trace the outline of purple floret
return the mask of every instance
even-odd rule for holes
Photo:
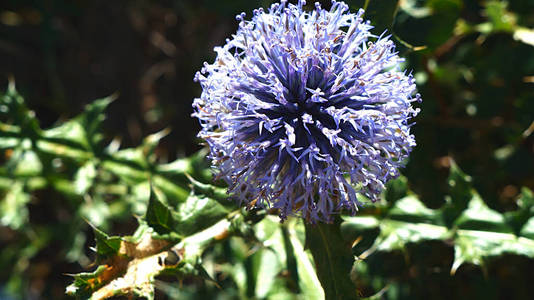
[[[299,215],[309,222],[331,221],[333,215],[345,209],[355,214],[360,204],[357,193],[375,201],[379,196],[387,181],[399,175],[398,169],[415,145],[415,138],[410,133],[409,119],[418,113],[410,103],[420,100],[413,77],[399,68],[403,59],[398,56],[393,42],[386,36],[375,36],[368,31],[373,27],[361,18],[364,10],[352,15],[345,3],[333,1],[330,10],[322,9],[318,3],[313,11],[303,11],[304,0],[295,5],[283,1],[272,5],[267,12],[258,8],[249,22],[244,19],[245,14],[238,15],[239,29],[222,47],[216,47],[217,58],[213,64],[206,64],[194,79],[202,84],[203,93],[193,103],[195,114],[202,126],[199,136],[207,142],[211,151],[210,156],[219,176],[229,184],[229,192],[250,207],[275,208],[283,220],[290,215]]]

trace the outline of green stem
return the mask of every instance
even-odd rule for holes
[[[350,245],[342,239],[340,228],[341,220],[339,217],[331,224],[325,224],[321,223],[312,225],[308,224],[305,225],[306,233],[306,245],[310,250],[314,259],[317,274],[325,293],[326,300],[349,300],[358,299],[357,288],[350,278],[350,273],[355,260]]]

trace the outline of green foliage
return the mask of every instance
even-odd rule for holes
[[[15,183],[1,202],[7,209],[2,211],[4,224],[15,229],[25,226],[31,230],[32,225],[27,222],[27,213],[19,213],[25,210],[32,189],[52,188],[69,195],[78,211],[76,215],[92,223],[96,244],[95,250],[98,266],[95,271],[74,275],[74,282],[67,288],[67,292],[82,299],[102,299],[119,294],[133,294],[150,299],[154,297],[154,278],[160,274],[179,278],[198,277],[214,281],[201,263],[206,250],[213,251],[213,243],[222,243],[233,248],[230,237],[235,236],[252,243],[254,248],[247,250],[245,261],[240,267],[246,270],[246,274],[257,280],[252,291],[246,284],[239,285],[241,274],[235,279],[242,295],[289,295],[294,293],[316,297],[322,295],[310,256],[304,250],[303,225],[295,222],[282,226],[271,217],[266,218],[259,212],[241,212],[228,198],[225,189],[199,181],[208,178],[203,152],[188,159],[181,159],[165,164],[157,164],[153,151],[158,141],[164,136],[165,132],[147,137],[140,147],[118,150],[112,145],[105,146],[97,130],[103,120],[103,109],[111,102],[109,98],[90,104],[81,115],[47,131],[36,127],[34,139],[29,145],[12,144],[13,152],[21,148],[31,154],[12,156],[11,161],[14,166],[24,163],[25,171],[18,171]],[[123,217],[124,211],[146,211],[134,236],[109,236],[97,227],[107,228],[110,220]],[[69,172],[55,170],[59,158],[77,166]],[[75,243],[69,251],[74,259],[81,259],[82,243]],[[39,185],[29,185],[27,178],[39,177],[43,182]],[[20,132],[19,127],[10,117],[9,126],[15,132]],[[257,261],[251,270],[246,261]],[[277,253],[286,253],[285,258],[279,258]],[[250,247],[241,241],[239,247]],[[31,260],[34,250],[25,258]],[[291,276],[282,275],[291,269]],[[279,262],[270,264],[274,257]],[[13,137],[23,139],[22,134]],[[25,109],[21,99],[19,105]],[[80,224],[75,230],[83,229]],[[18,96],[13,88],[11,93]],[[263,232],[271,232],[266,237]]]
[[[223,183],[213,181],[203,150],[191,156],[170,161],[162,159],[160,141],[172,132],[166,129],[146,137],[137,147],[124,147],[104,134],[105,111],[114,104],[115,95],[92,102],[77,116],[49,127],[28,107],[12,81],[0,96],[0,266],[0,299],[4,291],[13,298],[29,298],[35,289],[44,291],[40,298],[61,299],[68,283],[67,293],[82,299],[98,299],[125,294],[148,299],[329,299],[365,296],[374,299],[509,298],[526,299],[531,297],[530,279],[534,265],[534,215],[532,135],[534,109],[531,92],[534,73],[532,5],[525,1],[409,0],[397,1],[347,1],[353,10],[363,6],[377,33],[392,34],[416,79],[423,101],[414,131],[418,143],[402,176],[389,182],[382,201],[367,204],[356,216],[343,216],[340,229],[323,225],[307,227],[294,217],[282,224],[268,211],[247,210],[230,201]],[[164,19],[172,24],[173,16],[188,26],[187,43],[179,47],[177,60],[200,66],[201,61],[189,62],[189,55],[198,60],[207,60],[206,42],[214,24],[230,33],[233,29],[216,17],[230,20],[235,14],[269,4],[265,1],[239,1],[234,3],[206,0],[193,4],[178,0],[171,9],[159,1],[140,1],[129,5],[132,20],[146,12],[166,11]],[[189,103],[199,92],[180,81],[180,101]],[[56,100],[44,97],[31,103],[39,112],[43,105],[60,113]],[[41,89],[27,85],[22,93],[40,97]],[[0,11],[2,27],[12,12]],[[79,272],[70,279],[60,274]],[[5,45],[17,44],[7,36]],[[207,25],[199,28],[199,16]],[[164,93],[171,103],[179,102]]]
[[[117,254],[120,248],[122,239],[119,237],[110,237],[105,233],[93,226],[93,231],[95,235],[96,249],[96,253],[98,258],[103,259]]]
[[[186,172],[204,179],[206,174],[198,175],[199,165],[205,163],[198,156],[161,165],[156,164],[154,148],[166,132],[148,136],[142,145],[136,148],[117,150],[113,140],[109,146],[104,145],[100,127],[104,118],[103,112],[113,98],[98,100],[87,106],[84,112],[75,118],[50,129],[41,129],[37,121],[11,83],[6,94],[1,95],[2,115],[1,123],[2,137],[0,141],[8,161],[0,170],[0,179],[2,194],[0,217],[1,224],[19,232],[32,242],[11,250],[20,252],[19,263],[31,259],[43,245],[41,240],[34,237],[39,227],[29,222],[27,205],[31,200],[31,193],[41,190],[54,190],[67,196],[69,208],[76,219],[70,221],[72,227],[66,230],[50,231],[53,235],[46,240],[64,241],[66,256],[70,260],[85,264],[89,262],[83,250],[85,239],[83,233],[85,220],[94,225],[94,233],[97,242],[96,251],[98,262],[117,252],[123,240],[119,237],[109,237],[97,228],[108,228],[111,221],[130,217],[132,212],[142,214],[147,211],[147,223],[155,227],[155,231],[175,241],[185,234],[189,235],[213,224],[228,213],[226,209],[215,201],[190,193]],[[173,203],[181,203],[180,210],[173,208],[172,213],[164,203],[154,198],[150,191],[151,184],[161,192],[161,196]],[[18,281],[26,267],[11,269],[11,281]],[[172,230],[179,229],[177,234],[164,227],[174,221]]]
[[[491,258],[506,254],[510,254],[534,258],[534,239],[529,234],[532,225],[527,222],[521,222],[516,218],[510,217],[489,208],[475,191],[470,187],[470,177],[464,174],[452,161],[449,178],[449,202],[439,209],[429,209],[413,193],[395,202],[379,205],[379,213],[375,210],[369,210],[352,217],[345,217],[342,226],[342,231],[349,241],[356,241],[352,251],[361,258],[355,264],[360,264],[379,252],[406,251],[410,244],[421,243],[428,241],[442,241],[449,244],[454,245],[454,259],[450,268],[451,275],[455,273],[462,264],[467,263],[480,266],[484,269]],[[529,205],[533,192],[524,187],[520,200],[524,199],[520,208],[511,215],[516,216],[522,216],[522,220],[533,217],[534,213]],[[459,211],[454,220],[450,223],[451,209]],[[362,251],[358,244],[363,242],[371,246]],[[369,237],[368,233],[373,230],[379,231],[376,235]],[[514,233],[513,226],[520,226],[518,234]],[[370,244],[369,239],[374,240]]]
[[[31,189],[50,186],[73,197],[92,197],[91,203],[76,202],[80,215],[100,227],[106,227],[106,220],[113,218],[113,203],[103,200],[116,192],[148,204],[134,236],[109,236],[95,226],[93,230],[96,241],[95,253],[99,266],[93,272],[74,275],[74,281],[66,291],[82,299],[102,299],[119,294],[133,294],[152,300],[158,276],[165,275],[180,279],[195,277],[217,283],[209,269],[210,264],[219,264],[237,288],[236,295],[263,298],[294,296],[340,299],[358,298],[352,279],[359,274],[350,274],[354,254],[357,258],[353,272],[361,271],[359,265],[381,252],[404,251],[409,245],[429,241],[443,241],[454,245],[454,260],[450,268],[453,275],[464,262],[484,267],[489,258],[507,253],[534,257],[534,197],[529,189],[523,188],[518,210],[503,214],[488,207],[472,186],[472,179],[450,160],[448,201],[439,209],[428,209],[409,188],[406,178],[401,177],[389,183],[385,196],[388,202],[370,205],[356,216],[344,216],[342,224],[320,224],[306,226],[306,247],[304,247],[304,226],[300,221],[292,220],[282,224],[274,221],[275,217],[259,215],[257,211],[241,211],[228,200],[224,188],[201,182],[204,173],[197,168],[200,155],[162,165],[157,164],[152,151],[165,132],[149,136],[140,147],[130,149],[95,151],[103,143],[96,130],[103,119],[103,109],[110,100],[97,100],[95,104],[89,105],[84,113],[76,118],[50,130],[31,127],[36,134],[30,142],[12,143],[13,154],[3,171],[17,179],[3,179],[13,181],[2,202],[2,223],[15,229],[29,228],[27,206]],[[70,179],[62,172],[43,174],[45,170],[53,169],[50,149],[61,149],[56,156],[78,163],[78,169],[70,171]],[[217,263],[217,252],[220,247],[232,250],[235,261]],[[10,97],[18,98],[19,111],[28,111],[12,87]],[[22,125],[11,121],[8,126],[15,132],[21,132]],[[29,184],[29,179],[41,177],[42,184]],[[38,248],[25,254],[29,260]],[[85,156],[74,155],[72,151],[81,151]],[[70,134],[56,134],[66,129]],[[22,118],[28,124],[37,124]],[[319,279],[324,290],[319,289]],[[137,202],[130,199],[130,206]],[[70,249],[75,253],[81,249]]]

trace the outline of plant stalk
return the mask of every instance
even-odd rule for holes
[[[325,300],[348,300],[359,299],[356,286],[350,277],[350,273],[355,260],[350,244],[344,241],[341,235],[340,226],[342,221],[340,217],[336,217],[333,223],[329,224],[320,223],[316,224],[305,224],[306,238],[306,247],[311,251],[315,264],[317,274],[325,293]]]

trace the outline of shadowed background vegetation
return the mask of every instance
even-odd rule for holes
[[[156,184],[171,208],[189,193],[189,182],[183,171],[166,164],[193,155],[202,148],[196,138],[199,126],[191,116],[191,101],[202,92],[192,78],[204,61],[214,60],[213,46],[221,45],[237,29],[236,14],[245,11],[250,18],[252,9],[274,2],[241,0],[154,1],[6,0],[0,4],[0,126],[0,299],[68,299],[64,291],[73,279],[65,274],[93,270],[90,263],[104,253],[90,251],[96,235],[88,222],[112,235],[132,235],[138,223],[135,216],[145,215],[150,193],[145,174],[163,179]],[[366,18],[373,21],[377,36],[385,30],[392,35],[407,69],[413,71],[423,102],[413,130],[418,143],[400,179],[390,184],[383,203],[362,212],[362,219],[348,217],[342,230],[347,241],[354,242],[353,252],[362,259],[355,269],[360,295],[393,299],[531,299],[534,268],[534,132],[534,2],[526,0],[505,1],[419,0],[346,0],[353,10],[366,6]],[[288,254],[279,270],[264,272],[259,262],[273,258],[250,245],[245,233],[239,232],[245,242],[228,242],[205,249],[204,260],[209,262],[208,273],[218,284],[184,276],[180,284],[163,276],[156,286],[156,299],[224,299],[251,298],[304,299]],[[204,165],[193,157],[191,175],[206,184],[211,182]],[[300,227],[289,224],[277,237],[287,242]],[[242,264],[247,284],[241,284],[229,266]],[[259,232],[278,225],[261,222],[252,229]],[[47,148],[38,140],[59,144],[68,148]],[[17,92],[7,89],[9,76],[15,79]],[[115,101],[103,100],[85,108],[87,104],[114,94]],[[145,138],[168,127],[167,133]],[[123,165],[131,166],[142,173],[127,170]],[[509,242],[509,236],[522,238]],[[327,8],[330,1],[320,1]],[[276,279],[261,278],[270,274]]]

